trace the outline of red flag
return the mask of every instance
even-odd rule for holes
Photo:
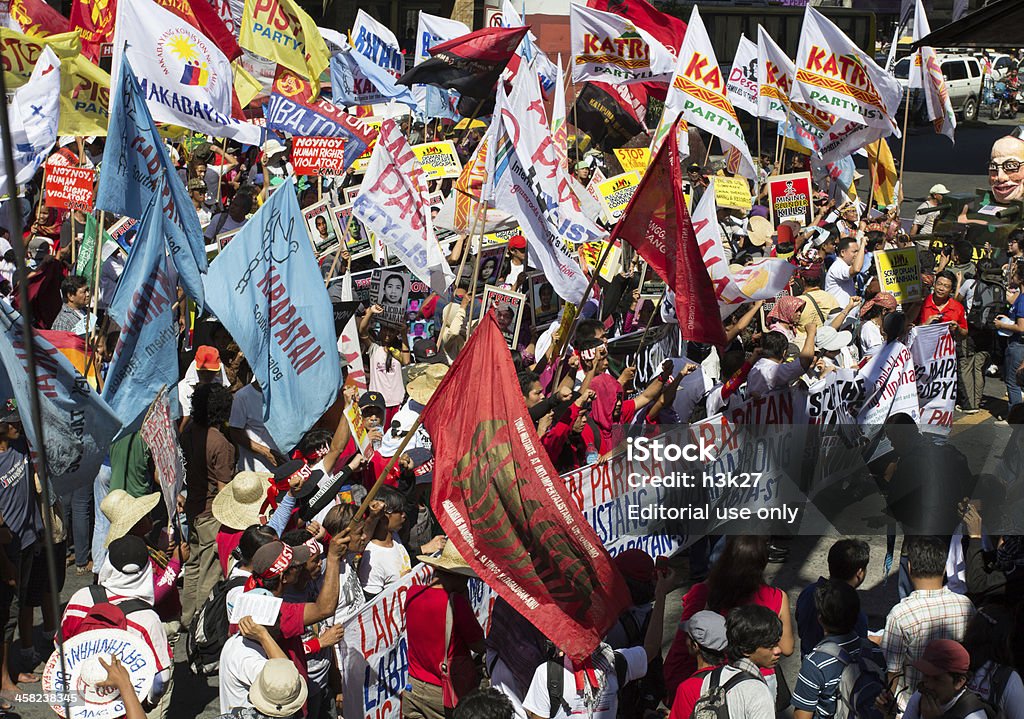
[[[410,69],[397,82],[404,85],[425,84],[456,90],[466,97],[481,98],[492,96],[499,77],[512,58],[530,27],[510,28],[487,27],[453,39],[430,48],[431,57]]]
[[[479,577],[575,661],[589,657],[630,601],[628,589],[599,538],[573,502],[539,440],[519,388],[511,356],[491,310],[479,325],[422,413],[422,423],[431,436],[435,460],[431,507],[448,537]]]
[[[682,337],[688,340],[722,346],[727,342],[718,310],[718,303],[711,279],[704,264],[682,191],[684,174],[680,166],[677,135],[681,130],[677,120],[653,160],[609,240],[621,239],[629,242],[675,294],[675,310]]]
[[[637,27],[646,31],[668,48],[675,57],[683,42],[687,26],[685,22],[678,18],[659,11],[645,0],[588,0],[587,7],[617,14],[628,19]]]
[[[112,42],[116,12],[116,0],[73,0],[70,16],[70,24],[73,29],[79,29],[82,40],[82,53],[91,61],[98,64],[101,44]]]
[[[12,16],[27,34],[34,34],[43,36],[68,32],[72,29],[69,20],[63,16],[43,0],[12,0],[10,10]]]

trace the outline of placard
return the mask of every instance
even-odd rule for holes
[[[802,227],[810,224],[813,218],[812,205],[812,187],[810,173],[805,172],[769,177],[768,182],[768,196],[773,225],[777,227],[787,221],[798,221]]]
[[[623,172],[635,171],[642,175],[644,174],[651,161],[650,149],[647,147],[640,147],[636,148],[622,148],[614,149],[614,153],[622,168]]]
[[[364,233],[361,224],[351,215],[351,204],[332,206],[330,212],[336,228],[340,231],[341,235],[346,237],[346,243],[351,261],[371,254],[370,240],[368,235]]]
[[[92,210],[94,202],[94,192],[95,170],[51,163],[46,166],[45,179],[45,205],[52,208],[80,210],[87,212]]]
[[[369,117],[361,119],[363,123],[368,129],[368,133],[372,138],[366,149],[353,163],[349,170],[350,174],[356,175],[365,173],[367,167],[378,137],[381,126],[384,118],[378,117]],[[346,197],[346,202],[351,202],[353,198]]]
[[[525,308],[526,300],[526,295],[508,290],[503,290],[493,286],[487,286],[484,291],[481,316],[485,315],[489,309],[494,309],[499,329],[510,349],[515,349],[518,344],[518,338]]]
[[[614,176],[603,181],[597,185],[597,190],[605,216],[605,222],[612,224],[616,223],[621,217],[640,183],[641,177],[640,173],[634,170]]]
[[[292,148],[290,161],[296,175],[311,175],[315,176],[343,174],[345,169],[344,156],[345,139],[332,137],[296,136],[292,140]]]
[[[912,302],[922,299],[923,295],[920,265],[917,247],[910,247],[901,249],[877,251],[873,253],[877,275],[879,279],[881,291],[887,291],[892,293],[900,303]]]
[[[497,243],[507,243],[510,238],[517,235],[523,234],[521,227],[517,225],[517,226],[511,229],[500,230],[482,235],[482,240],[486,243],[490,244]]]
[[[409,298],[411,276],[409,272],[399,269],[386,268],[373,270],[370,286],[370,297],[373,303],[382,306],[384,311],[378,315],[381,322],[393,325],[401,325],[405,323],[407,318],[407,306]]]
[[[664,296],[666,288],[666,284],[662,278],[645,262],[643,262],[643,268],[640,275],[639,287],[642,299],[649,299],[653,301],[658,301]]]
[[[714,179],[714,189],[717,205],[721,208],[737,209],[747,211],[752,208],[752,199],[748,182],[744,177],[716,177]]]
[[[462,171],[462,164],[452,140],[420,144],[410,147],[423,168],[427,180],[434,180],[452,178],[458,178]]]
[[[334,224],[333,214],[330,209],[328,200],[323,200],[303,209],[303,215],[306,221],[309,237],[314,249],[314,254],[319,256],[333,247],[339,244],[340,232]]]
[[[561,308],[562,300],[554,291],[553,287],[542,272],[535,272],[528,277],[528,284],[533,327],[545,326],[557,318]]]
[[[111,226],[108,232],[109,235],[126,254],[129,251],[136,235],[138,220],[130,217],[124,217]]]
[[[367,452],[371,448],[372,440],[370,435],[371,429],[366,425],[359,406],[357,402],[352,402],[344,408],[344,418],[348,422],[351,434],[361,454],[365,456],[371,456],[373,451]]]

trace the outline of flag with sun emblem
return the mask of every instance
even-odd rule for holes
[[[477,575],[575,661],[589,657],[631,600],[624,581],[596,533],[577,508],[540,442],[517,382],[512,359],[493,312],[488,312],[424,409],[421,422],[430,434],[436,460],[430,506],[447,536]]]
[[[251,123],[232,118],[233,77],[229,60],[216,43],[189,22],[151,0],[132,0],[118,3],[111,78],[118,78],[121,59],[127,56],[138,79],[153,119],[221,137],[233,138],[246,144],[259,144],[263,136],[262,129]],[[110,93],[113,98],[117,93],[116,86]]]

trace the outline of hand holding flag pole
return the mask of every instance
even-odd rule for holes
[[[363,516],[369,508],[382,486],[385,479],[402,456],[408,444],[415,435],[421,423],[422,411],[416,418],[394,454],[376,478],[375,482],[358,508],[348,526],[348,531],[352,531],[359,524],[363,521]]]

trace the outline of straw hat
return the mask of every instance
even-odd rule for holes
[[[111,542],[124,536],[141,520],[152,512],[159,503],[161,498],[161,493],[157,492],[135,498],[123,489],[113,489],[101,502],[100,509],[110,522],[110,526],[104,546],[109,546]]]
[[[477,577],[476,573],[465,561],[452,542],[449,540],[445,542],[444,547],[439,557],[424,555],[418,555],[419,561],[440,570],[473,578]]]
[[[756,246],[760,247],[766,245],[770,240],[774,232],[772,224],[768,219],[758,216],[753,216],[748,219],[748,236],[751,243]]]
[[[241,471],[215,497],[212,504],[212,513],[215,519],[223,525],[236,530],[243,530],[254,524],[259,524],[260,509],[264,502],[272,474],[267,472]]]
[[[249,701],[258,712],[268,717],[290,717],[301,709],[306,700],[308,691],[306,683],[291,660],[284,658],[268,660],[251,686],[248,695]]]
[[[409,396],[419,404],[426,405],[448,371],[448,366],[441,364],[428,365],[427,369],[409,383],[407,389]]]

